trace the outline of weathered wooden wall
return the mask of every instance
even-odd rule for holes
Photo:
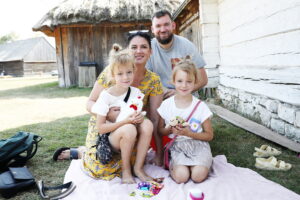
[[[259,120],[266,126],[291,139],[300,142],[300,30],[300,0],[280,0],[276,1],[268,0],[254,0],[250,1],[242,0],[219,0],[219,12],[220,64],[220,77],[219,94],[224,104],[246,115]]]
[[[209,78],[208,83],[206,87],[211,88],[216,88],[219,84],[219,66],[220,62],[219,45],[219,25],[218,4],[218,0],[199,0],[199,11],[200,27],[199,31],[201,32],[201,46],[203,57],[207,63],[206,68],[207,74]]]
[[[24,75],[31,75],[43,73],[49,73],[53,70],[57,70],[57,63],[55,62],[24,62]]]
[[[113,27],[105,26],[79,26],[77,27],[64,27],[56,28],[55,32],[56,48],[56,53],[59,72],[61,75],[59,78],[59,85],[62,87],[68,87],[73,86],[78,84],[78,67],[81,62],[97,62],[97,73],[98,75],[107,64],[108,54],[111,48],[114,43],[118,43],[125,48],[127,44],[127,33],[131,30],[133,30],[137,27],[127,26],[117,26]]]
[[[253,93],[267,96],[274,99],[300,106],[300,14],[300,2],[296,0],[279,1],[265,0],[254,0],[250,1],[236,0],[223,0],[219,2],[220,28],[220,47],[221,63],[220,72],[221,70],[220,82],[222,85],[235,88]]]
[[[0,62],[0,73],[1,73],[3,69],[5,71],[7,75],[18,76],[23,76],[24,74],[23,66],[23,62],[21,61],[12,61],[10,62]]]

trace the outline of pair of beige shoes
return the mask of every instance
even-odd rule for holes
[[[277,158],[273,156],[277,156],[281,154],[281,151],[267,145],[263,145],[259,148],[255,147],[255,151],[257,151],[253,154],[256,158],[257,156],[256,160],[255,167],[260,169],[271,170],[275,170],[286,171],[290,169],[291,169],[292,165],[281,160],[277,160]]]

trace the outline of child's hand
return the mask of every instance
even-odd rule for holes
[[[126,118],[124,120],[127,122],[125,123],[134,124],[136,117],[136,112],[130,115]]]
[[[173,127],[172,128],[172,132],[177,135],[187,136],[189,134],[190,130],[189,131],[189,126],[182,127],[181,125],[177,125]]]
[[[141,111],[137,112],[136,113],[134,123],[137,124],[139,124],[143,122],[144,120],[144,116],[141,112]]]
[[[135,111],[134,113],[128,116],[125,120],[127,120],[128,123],[134,124],[138,124],[143,122],[144,118],[144,116],[140,113],[142,112],[137,112]]]

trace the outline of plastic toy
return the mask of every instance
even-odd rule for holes
[[[149,181],[145,182],[142,182],[138,183],[137,188],[135,191],[130,193],[130,196],[136,196],[136,194],[137,194],[142,197],[149,198],[158,194],[164,186],[163,184],[153,181]]]
[[[141,111],[142,115],[146,116],[146,112],[144,111],[142,111],[143,105],[143,96],[138,96],[137,98],[133,98],[128,101],[127,103],[123,102],[121,103],[123,103],[121,107],[121,111],[116,120],[118,122],[123,120],[127,117],[132,114],[136,111],[138,112]]]
[[[193,189],[190,189],[187,195],[187,200],[204,200],[204,194],[200,189],[196,188],[191,188]]]

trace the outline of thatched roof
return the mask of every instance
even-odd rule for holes
[[[183,0],[66,0],[60,4],[49,11],[33,28],[34,31],[41,31],[49,35],[55,28],[60,25],[83,24],[90,24],[113,23],[130,23],[134,22],[136,23],[149,22],[154,12],[161,9],[167,9],[172,13],[179,7]]]

